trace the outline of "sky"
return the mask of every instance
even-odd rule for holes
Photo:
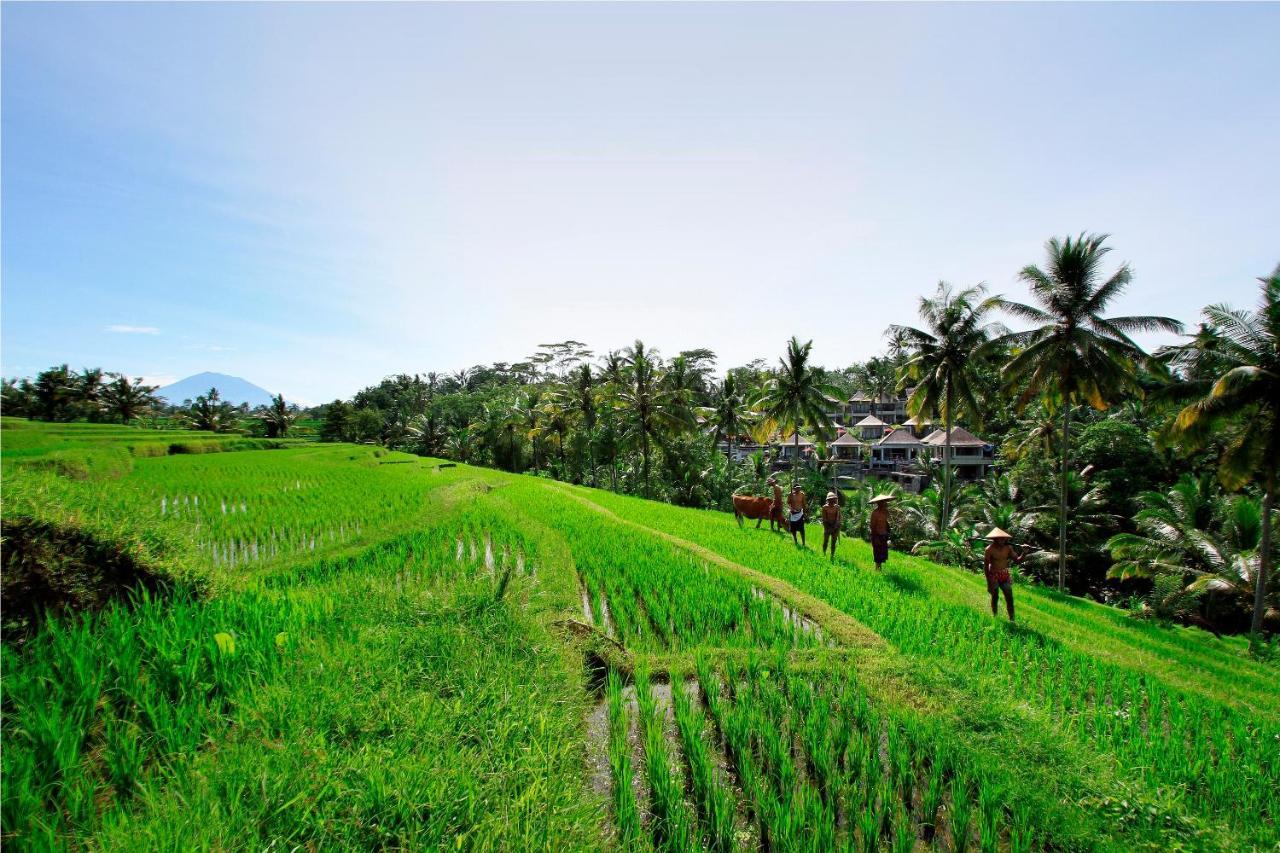
[[[602,352],[641,339],[668,355],[699,346],[714,349],[723,368],[781,354],[790,335],[813,340],[815,361],[836,368],[881,352],[887,325],[916,321],[918,300],[941,280],[1025,299],[1018,269],[1043,260],[1046,239],[1085,231],[1111,233],[1112,260],[1132,264],[1133,282],[1112,313],[1160,313],[1193,323],[1206,303],[1254,307],[1261,277],[1280,260],[1280,4],[315,4],[5,3],[0,9],[0,371],[25,376],[56,363],[104,367],[163,383],[205,370],[234,374],[304,403],[345,397],[385,376],[523,359],[542,343],[575,338]]]

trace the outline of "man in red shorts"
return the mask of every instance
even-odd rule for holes
[[[1012,536],[998,527],[992,529],[986,538],[990,543],[984,551],[984,572],[987,582],[993,616],[998,616],[999,593],[1003,592],[1006,604],[1008,619],[1014,621],[1013,585],[1009,567],[1011,563],[1022,563],[1023,555],[1016,552],[1011,543]]]

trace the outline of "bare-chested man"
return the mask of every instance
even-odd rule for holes
[[[772,491],[772,503],[770,513],[770,530],[773,531],[780,529],[783,516],[783,495],[782,490],[776,478],[771,476],[767,481]]]
[[[870,536],[876,569],[880,570],[888,558],[890,537],[888,503],[894,498],[888,494],[881,494],[873,498],[870,503],[874,506],[869,519]]]
[[[805,515],[807,498],[799,484],[794,484],[788,499],[789,514],[788,518],[790,529],[794,543],[799,536],[798,544],[805,545]]]
[[[1011,563],[1021,563],[1023,556],[1015,551],[1011,543],[1012,536],[998,527],[992,530],[986,537],[990,543],[984,551],[984,572],[987,582],[993,616],[997,616],[1000,593],[1004,595],[1008,618],[1011,622],[1015,619],[1014,610],[1012,578],[1009,569]]]
[[[821,519],[823,527],[823,553],[827,554],[828,542],[830,546],[830,558],[833,563],[839,535],[841,518],[841,511],[838,504],[838,498],[836,492],[828,492],[825,502],[821,509]]]

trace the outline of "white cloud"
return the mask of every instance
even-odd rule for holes
[[[155,335],[159,334],[159,328],[152,326],[142,326],[123,324],[113,324],[105,327],[105,331],[113,333],[128,334],[140,334]]]
[[[143,384],[160,388],[165,387],[174,383],[179,379],[173,374],[156,374],[154,375],[145,375],[141,377]]]

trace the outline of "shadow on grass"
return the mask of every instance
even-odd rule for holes
[[[915,596],[925,596],[926,594],[922,585],[916,578],[901,574],[894,570],[890,569],[883,572],[884,579],[902,593]]]

